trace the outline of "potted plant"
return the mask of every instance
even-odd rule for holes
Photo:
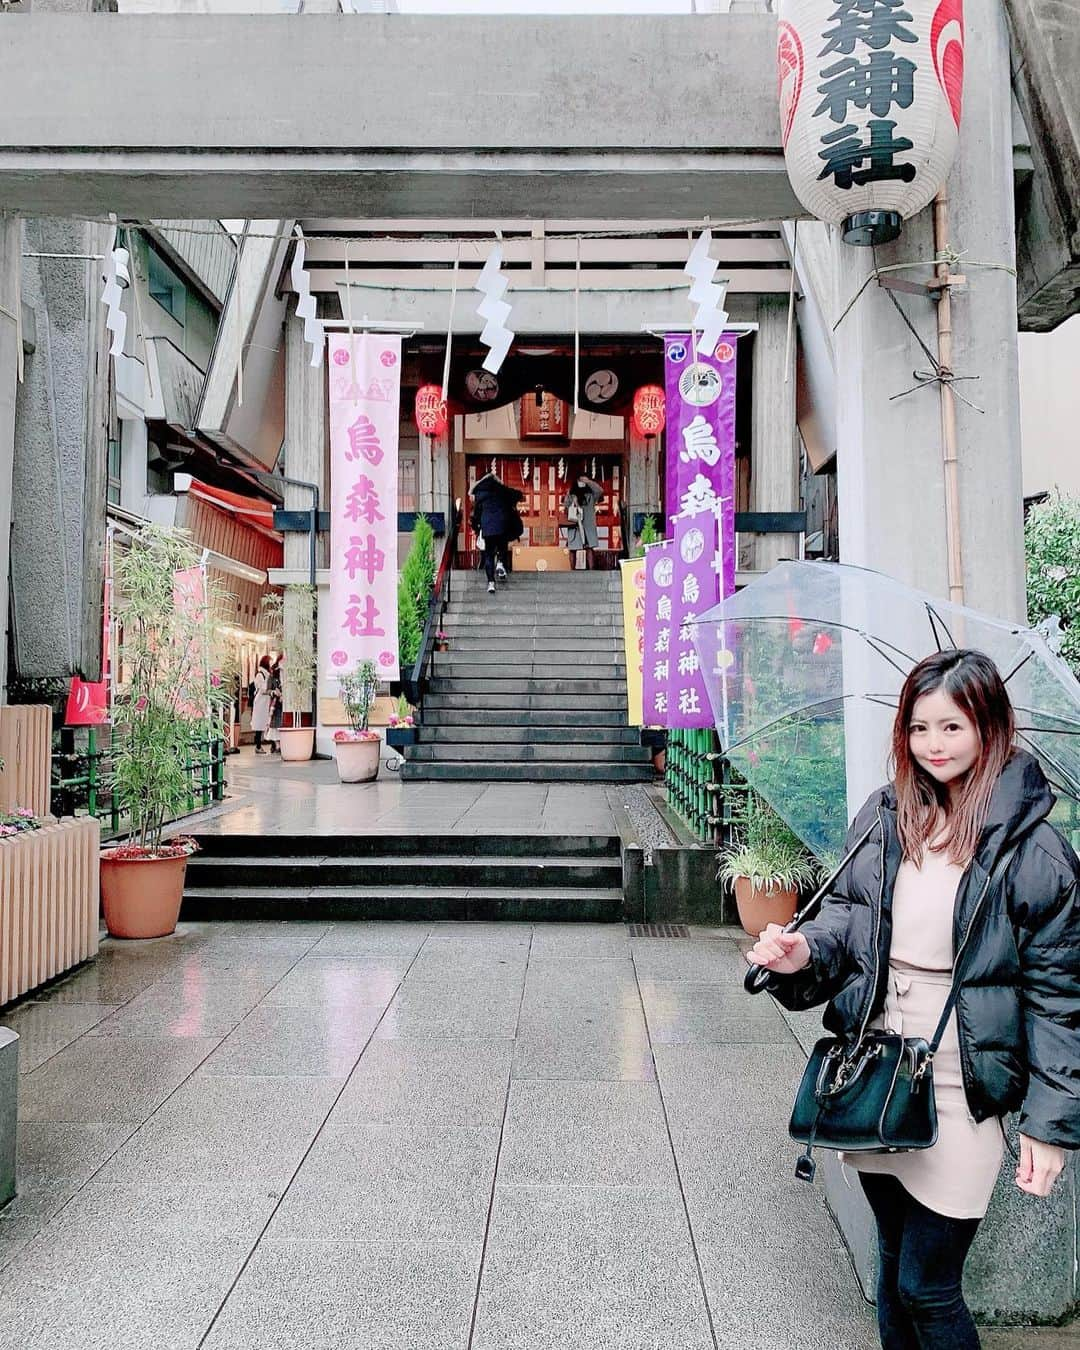
[[[262,607],[271,618],[275,639],[283,655],[282,669],[283,679],[282,697],[284,712],[290,722],[279,729],[279,747],[282,761],[309,761],[314,749],[315,725],[301,726],[301,717],[312,711],[317,662],[315,642],[315,617],[316,591],[308,584],[293,584],[285,587],[284,595],[272,593],[263,598]]]
[[[386,733],[386,745],[400,749],[417,741],[417,730],[414,713],[406,698],[402,695],[397,702],[396,709],[390,716]]]
[[[450,643],[449,634],[440,628],[435,634],[435,649],[439,652],[448,652],[450,649]]]
[[[367,722],[380,685],[375,661],[367,660],[359,663],[353,674],[339,676],[339,696],[344,706],[350,725],[350,730],[338,730],[334,735],[336,761],[340,780],[344,783],[371,782],[378,774],[382,742],[377,732],[369,730]]]
[[[817,874],[816,866],[797,837],[761,797],[747,789],[744,804],[734,820],[735,837],[731,845],[718,855],[719,866],[718,879],[733,887],[740,923],[748,934],[755,937],[770,923],[787,924],[795,914],[800,889],[813,883]]]
[[[207,742],[221,735],[221,710],[226,684],[213,669],[213,610],[218,596],[199,564],[199,557],[185,533],[148,524],[134,536],[116,564],[116,581],[124,634],[122,669],[128,677],[116,694],[111,785],[119,810],[129,823],[129,841],[103,849],[100,866],[101,893],[106,926],[115,938],[161,937],[174,931],[179,916],[187,859],[198,847],[189,837],[163,838],[164,826],[188,810],[190,763],[205,754]]]

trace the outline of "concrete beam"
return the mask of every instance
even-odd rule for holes
[[[775,91],[775,17],[768,15],[498,17],[339,15],[30,15],[12,16],[0,52],[0,81],[6,109],[0,130],[0,199],[7,209],[44,214],[119,214],[163,218],[325,215],[669,218],[710,214],[714,219],[787,218],[802,214],[783,169]]]
[[[1010,26],[1013,85],[1030,134],[1031,177],[1019,185],[1017,234],[1019,323],[1024,331],[1049,331],[1077,310],[1080,290],[1080,83],[1075,75],[1080,63],[1080,28],[1075,7],[1056,0],[1004,0]]]

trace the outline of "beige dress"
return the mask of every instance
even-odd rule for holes
[[[1003,1151],[1003,1131],[996,1116],[976,1125],[969,1112],[962,1082],[956,1015],[953,1011],[934,1061],[934,1085],[939,1128],[938,1140],[930,1149],[891,1154],[844,1154],[844,1162],[862,1172],[892,1174],[917,1201],[937,1213],[954,1218],[981,1218],[985,1213],[1000,1170]],[[956,892],[964,870],[941,854],[926,850],[921,867],[905,859],[899,870],[893,894],[893,928],[885,1009],[873,1025],[906,1036],[932,1038],[951,985],[953,957],[953,914]]]

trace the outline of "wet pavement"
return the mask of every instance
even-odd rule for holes
[[[0,1217],[0,1346],[5,1350],[188,1350],[672,1350],[871,1350],[874,1323],[820,1192],[793,1180],[785,1110],[804,1059],[789,1024],[772,1003],[740,994],[741,956],[732,930],[693,929],[690,939],[631,939],[622,925],[232,923],[183,926],[173,938],[143,943],[104,942],[99,959],[0,1018],[22,1035],[18,1198]],[[992,1350],[1051,1350],[1065,1339],[1010,1334],[986,1340]]]
[[[203,833],[309,833],[315,835],[351,833],[436,834],[616,834],[612,803],[639,789],[597,784],[492,783],[403,783],[385,762],[394,758],[394,751],[385,751],[378,779],[370,784],[341,785],[333,761],[283,762],[276,756],[256,756],[249,747],[225,761],[229,797],[224,803],[184,820],[178,828]]]

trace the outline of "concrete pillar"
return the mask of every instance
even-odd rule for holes
[[[23,382],[17,389],[15,456],[12,483],[13,513],[10,565],[19,674],[32,677],[62,677],[76,672],[90,680],[100,679],[101,659],[110,362],[101,293],[104,255],[112,235],[109,226],[69,219],[24,220],[23,239],[26,250],[63,256],[24,259],[21,273],[24,304],[33,313],[37,336],[34,352],[26,356]]]
[[[845,562],[874,567],[945,598],[948,594],[940,409],[937,386],[928,386],[893,402],[890,398],[917,383],[912,373],[929,365],[885,290],[872,283],[835,329],[840,555]],[[980,379],[958,385],[960,392],[985,411],[980,414],[958,402],[959,480],[965,599],[969,605],[1019,620],[1025,613],[1015,279],[1007,272],[961,264],[968,286],[953,298],[954,370]],[[971,13],[966,30],[964,107],[959,152],[948,182],[951,246],[971,259],[1012,267],[1015,261],[1010,78],[1007,31],[999,0]],[[899,241],[877,250],[878,267],[935,257],[930,208],[905,225]],[[842,313],[874,266],[871,250],[846,246],[834,234],[838,313]],[[892,293],[928,347],[936,354],[936,311],[932,299]],[[909,281],[931,279],[931,267],[900,272]]]
[[[7,674],[9,570],[10,537],[12,518],[12,484],[18,352],[18,327],[17,316],[20,258],[20,223],[16,217],[5,215],[0,217],[0,702],[4,702]]]
[[[321,511],[328,509],[327,436],[328,419],[325,365],[317,367],[310,366],[310,350],[303,339],[303,321],[291,313],[285,324],[286,363],[285,368],[285,472],[289,477],[315,483],[319,487]],[[310,536],[306,533],[289,533],[285,535],[284,568],[302,571],[306,579],[309,567]],[[286,588],[283,615],[285,641],[296,640],[304,606],[295,593]],[[311,493],[305,489],[285,485],[285,504],[288,509],[309,511],[311,506]],[[319,540],[317,566],[325,566],[326,540]]]
[[[789,373],[786,368],[788,299],[782,295],[759,296],[756,315],[758,327],[753,346],[753,402],[750,510],[756,512],[786,512],[800,509],[799,469],[795,428],[795,382],[793,353]],[[781,559],[799,558],[800,539],[798,534],[757,535],[747,558],[752,569],[766,572]]]
[[[289,476],[319,485],[319,509],[329,509],[329,480],[327,472],[327,371],[324,366],[311,366],[311,349],[304,341],[304,321],[291,314],[285,321],[285,471]],[[286,586],[283,620],[286,642],[303,640],[306,627],[306,601]],[[305,581],[311,561],[311,535],[285,535],[285,567],[304,572]],[[291,510],[311,510],[312,494],[303,488],[285,484],[285,504]],[[286,660],[286,704],[290,711],[309,711],[296,705],[297,699],[288,686],[289,672]],[[327,541],[321,539],[315,553],[317,566],[324,567]],[[319,693],[316,680],[316,711]]]

